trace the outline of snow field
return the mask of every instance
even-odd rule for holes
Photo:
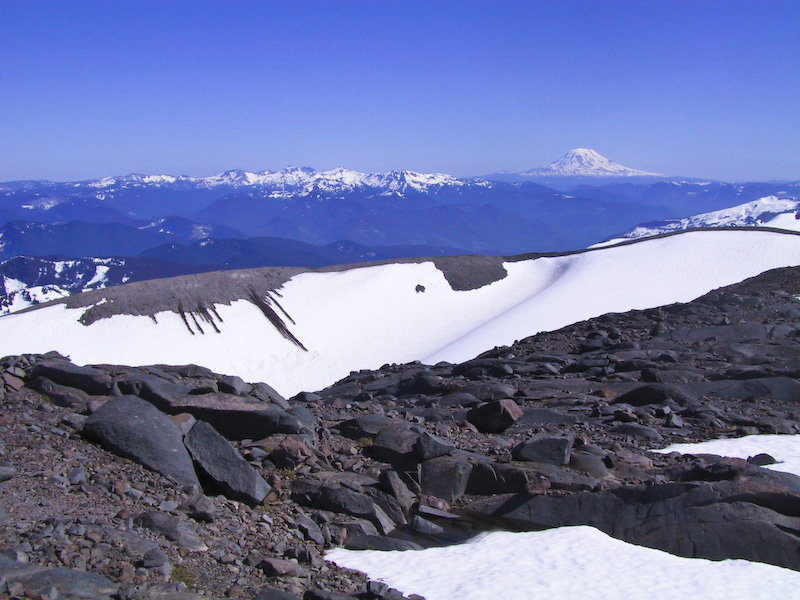
[[[582,526],[523,533],[495,532],[483,534],[464,544],[407,552],[352,551],[339,548],[327,553],[326,558],[340,566],[359,570],[408,594],[417,593],[431,600],[461,599],[466,600],[526,600],[532,598],[581,598],[587,600],[626,600],[645,597],[649,600],[749,600],[799,597],[800,573],[784,568],[741,560],[714,561],[679,557],[661,551],[633,545],[613,538],[593,528]],[[754,435],[744,437],[670,446],[655,452],[704,453],[743,458],[767,452],[781,462],[766,467],[800,476],[800,435]]]
[[[767,465],[763,468],[790,473],[800,476],[800,436],[794,435],[761,434],[727,439],[719,439],[696,443],[690,443],[674,444],[654,452],[666,454],[673,452],[684,454],[712,454],[721,456],[746,459],[761,453],[767,453],[777,460],[777,464]]]
[[[717,287],[728,285],[777,267],[800,265],[800,236],[760,231],[702,231],[566,256],[505,263],[508,277],[476,290],[453,292],[443,275],[431,262],[364,267],[338,272],[302,273],[284,284],[277,299],[295,323],[285,319],[287,327],[306,348],[306,352],[281,336],[255,305],[245,300],[215,307],[224,322],[218,324],[220,335],[201,321],[205,334],[191,334],[177,313],[157,313],[156,318],[119,315],[84,326],[77,321],[84,310],[57,305],[22,314],[13,314],[0,318],[0,355],[56,350],[70,356],[75,363],[168,364],[196,363],[221,373],[238,375],[249,381],[265,381],[286,396],[323,388],[357,369],[375,369],[386,363],[464,361],[498,345],[505,345],[541,331],[551,330],[606,313],[648,308],[693,299]]]
[[[626,600],[646,598],[652,600],[773,600],[777,598],[797,598],[800,584],[800,573],[788,569],[740,560],[713,561],[678,557],[664,552],[619,541],[593,528],[582,526],[561,528],[537,532],[493,532],[484,534],[465,544],[414,551],[358,551],[335,549],[326,554],[326,559],[340,566],[362,571],[370,577],[384,582],[406,594],[416,593],[430,600],[529,600],[535,598],[598,600]]]

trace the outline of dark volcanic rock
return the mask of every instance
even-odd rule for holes
[[[649,383],[649,384],[638,387],[618,397],[615,402],[638,407],[653,404],[663,404],[671,400],[679,404],[684,406],[689,403],[689,397],[683,392],[677,388],[668,384],[658,383]]]
[[[374,459],[384,462],[395,462],[411,456],[413,453],[415,445],[420,436],[419,434],[412,431],[406,423],[396,423],[383,428],[380,431],[375,437],[369,453]]]
[[[185,437],[184,443],[196,463],[215,483],[221,487],[230,498],[243,501],[250,504],[258,504],[264,499],[271,489],[267,483],[215,429],[203,421],[197,421]]]
[[[800,495],[800,480],[794,476],[746,466],[746,462],[720,458],[717,481],[691,481],[642,486],[629,486],[596,493],[587,492],[562,496],[542,495],[531,497],[501,497],[475,503],[470,509],[482,515],[502,519],[517,526],[533,529],[578,525],[590,525],[624,541],[660,549],[683,556],[714,559],[739,558],[800,570],[800,555],[795,531],[800,527],[800,517],[796,508]],[[684,474],[691,479],[692,471],[688,469]],[[726,470],[726,463],[735,467]]]
[[[422,462],[421,483],[422,493],[443,499],[449,503],[460,497],[465,493],[472,469],[472,465],[465,460],[447,456],[443,456]]]
[[[570,452],[574,442],[574,434],[559,436],[544,434],[539,434],[528,439],[514,448],[513,455],[516,460],[550,464],[560,466],[567,465],[570,460]]]
[[[62,385],[82,390],[91,395],[106,395],[110,393],[113,385],[113,381],[109,374],[102,370],[90,367],[81,367],[64,360],[45,360],[37,363],[31,374],[31,378],[43,377]]]
[[[414,445],[414,449],[418,457],[422,460],[427,460],[441,456],[449,455],[454,450],[454,446],[431,434],[425,432],[419,436]]]
[[[467,418],[479,431],[493,433],[504,431],[516,423],[523,415],[522,409],[512,400],[508,399],[493,402],[489,402],[471,409],[467,414]]]
[[[20,583],[32,595],[47,597],[53,597],[51,590],[55,590],[57,597],[93,600],[97,600],[116,598],[119,585],[102,576],[88,572],[63,568],[50,568],[37,565],[16,563],[0,557],[0,578],[4,578],[9,583]]]
[[[338,485],[304,480],[299,480],[292,485],[292,499],[301,504],[335,512],[339,512],[367,519],[384,535],[394,530],[396,526],[386,514],[369,496]]]
[[[151,404],[139,398],[131,396],[122,396],[108,401],[87,419],[83,429],[83,435],[100,442],[104,447],[117,454],[136,461],[153,470],[173,478],[182,485],[199,485],[190,457],[183,444],[181,432],[166,416]]]
[[[208,549],[205,543],[202,541],[195,528],[190,522],[181,520],[176,516],[165,512],[155,511],[149,511],[138,516],[134,519],[134,523],[156,532],[173,541],[177,542],[180,546],[192,551],[204,551]]]

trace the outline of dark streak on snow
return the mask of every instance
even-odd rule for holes
[[[251,290],[251,300],[263,313],[280,333],[283,337],[292,342],[300,348],[307,351],[303,344],[292,334],[278,314],[274,311],[270,305],[270,300],[268,295],[260,296],[255,290]]]

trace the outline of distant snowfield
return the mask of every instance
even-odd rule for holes
[[[796,232],[800,232],[800,221],[797,217],[800,212],[800,201],[796,198],[780,198],[776,196],[769,196],[729,208],[679,219],[670,219],[655,224],[638,226],[619,237],[592,245],[591,248],[600,248],[635,239],[652,236],[673,231],[702,227],[718,227],[741,226],[767,227]]]
[[[158,313],[155,318],[120,315],[84,327],[78,321],[83,309],[68,309],[62,304],[0,318],[0,355],[57,350],[79,364],[110,363],[137,365],[160,363],[176,364],[195,363],[221,373],[238,375],[249,381],[265,381],[287,397],[303,390],[318,390],[358,369],[375,369],[386,363],[464,361],[498,345],[506,345],[530,335],[604,314],[689,301],[715,288],[735,283],[773,268],[800,265],[800,236],[757,231],[700,231],[572,255],[506,263],[508,277],[474,291],[453,291],[434,263],[393,264],[295,276],[281,287],[278,300],[294,322],[285,321],[290,331],[309,351],[303,350],[281,336],[255,305],[245,300],[215,307],[223,321],[220,334],[207,325],[205,334],[191,334],[178,314],[170,312]]]
[[[800,573],[784,568],[739,560],[715,561],[677,557],[664,552],[619,541],[593,528],[582,526],[523,533],[495,532],[482,535],[465,544],[416,551],[388,552],[335,549],[326,554],[326,559],[340,566],[362,571],[370,577],[384,582],[406,594],[419,594],[430,600],[528,600],[536,598],[596,600],[625,600],[646,598],[652,600],[773,600],[777,598],[796,598],[800,584]]]
[[[613,538],[593,528],[582,526],[523,533],[497,532],[484,534],[464,544],[418,551],[388,552],[335,549],[326,554],[326,558],[340,566],[359,570],[408,594],[420,594],[428,600],[448,600],[454,598],[466,600],[527,600],[531,598],[579,598],[587,600],[623,600],[646,597],[650,600],[714,600],[795,598],[800,584],[800,573],[784,568],[741,560],[713,561],[678,557],[661,551],[633,545]],[[800,476],[800,435],[754,435],[732,439],[723,439],[691,444],[675,444],[656,452],[704,453],[743,458],[766,452],[781,462],[768,467]]]

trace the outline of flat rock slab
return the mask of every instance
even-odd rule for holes
[[[200,395],[182,395],[174,397],[171,401],[160,405],[161,409],[170,414],[189,413],[199,420],[205,421],[213,426],[216,430],[227,438],[235,440],[248,439],[260,439],[276,433],[299,433],[309,428],[298,415],[282,409],[275,405],[262,402],[247,402],[240,397],[231,394],[213,393]]]
[[[515,459],[525,461],[549,464],[559,466],[568,465],[570,458],[570,454],[574,441],[574,433],[561,436],[542,434],[536,435],[516,446],[512,453]]]
[[[82,432],[84,436],[96,440],[104,447],[118,455],[134,460],[152,470],[173,478],[182,485],[200,485],[190,457],[183,443],[181,432],[166,415],[145,400],[132,396],[122,396],[108,401],[87,419]]]
[[[56,383],[70,387],[82,390],[92,395],[107,395],[112,391],[113,381],[109,374],[102,370],[90,367],[82,367],[71,363],[65,360],[45,360],[37,363],[31,374],[31,379],[38,377],[44,377]]]
[[[119,585],[102,576],[92,573],[64,568],[49,568],[36,565],[16,563],[0,558],[0,576],[12,583],[22,583],[26,589],[38,594],[46,594],[51,587],[58,591],[58,598],[71,598],[99,600],[115,598],[118,591]]]
[[[197,465],[223,489],[228,497],[245,502],[252,505],[259,504],[272,489],[269,485],[242,457],[231,444],[210,425],[202,421],[196,421],[184,439],[184,443]]]
[[[149,511],[138,516],[133,520],[136,524],[156,532],[177,543],[182,547],[192,551],[204,551],[208,549],[206,545],[201,539],[195,528],[191,523],[181,520],[176,516],[165,512],[155,511]]]
[[[689,467],[680,478],[688,481],[651,485],[627,486],[600,492],[584,492],[560,496],[547,494],[532,496],[524,494],[499,496],[477,501],[467,507],[468,512],[497,519],[530,530],[567,526],[588,525],[627,542],[663,550],[681,556],[718,560],[735,558],[767,563],[800,571],[800,554],[797,550],[797,537],[792,532],[800,529],[800,520],[794,507],[800,499],[800,482],[796,477],[747,465],[743,460],[716,458],[717,464]],[[705,481],[701,478],[714,478],[718,480]]]

